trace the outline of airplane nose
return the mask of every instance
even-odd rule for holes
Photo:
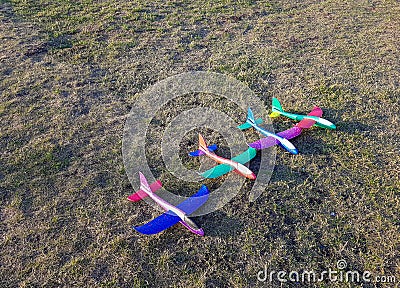
[[[256,179],[256,175],[253,173],[247,176],[249,177],[246,177],[252,180],[255,180]]]

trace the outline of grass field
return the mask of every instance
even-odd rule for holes
[[[331,282],[305,283],[258,282],[257,273],[262,269],[293,271],[335,269],[338,260],[345,259],[348,270],[369,271],[375,276],[396,276],[396,283],[364,283],[364,287],[396,287],[400,285],[400,138],[398,133],[400,118],[400,1],[314,1],[184,1],[132,1],[0,0],[0,143],[1,147],[0,170],[0,287],[281,287],[360,287],[361,284]],[[293,141],[301,155],[291,155],[278,148],[275,170],[266,191],[253,203],[247,202],[246,185],[236,197],[219,211],[193,219],[205,229],[206,237],[197,237],[181,227],[176,226],[156,236],[146,237],[135,232],[130,226],[141,224],[160,214],[145,203],[133,204],[125,199],[133,191],[124,169],[121,148],[125,120],[140,92],[158,81],[177,74],[195,70],[219,72],[233,77],[248,85],[270,109],[271,97],[278,97],[289,111],[307,113],[315,103],[324,110],[324,117],[337,125],[336,131],[313,128]],[[286,129],[294,122],[280,118],[274,121],[275,131]],[[179,102],[164,109],[165,118],[180,106]],[[159,166],[159,155],[148,153],[149,162]],[[161,165],[156,176],[161,178],[166,173]],[[208,138],[216,140],[219,136],[208,131]],[[213,104],[217,108],[226,105],[218,102]]]

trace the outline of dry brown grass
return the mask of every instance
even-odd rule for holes
[[[400,243],[399,230],[399,138],[398,134],[400,94],[400,34],[399,1],[353,1],[347,4],[340,1],[274,1],[266,4],[256,1],[215,1],[197,4],[186,1],[163,2],[125,1],[5,1],[0,2],[0,87],[1,91],[0,114],[1,127],[0,192],[1,198],[0,287],[162,287],[252,287],[266,284],[257,281],[257,272],[267,265],[273,270],[333,269],[339,259],[346,259],[349,269],[372,271],[373,275],[394,275],[400,281],[399,258]],[[123,168],[121,149],[124,121],[139,92],[161,79],[190,70],[216,71],[230,75],[248,84],[269,107],[272,95],[277,97],[293,112],[307,112],[315,103],[323,108],[325,117],[337,124],[337,131],[328,131],[314,128],[293,141],[302,154],[293,156],[278,149],[277,164],[268,189],[255,203],[249,203],[238,197],[219,211],[196,219],[206,231],[206,237],[198,238],[177,226],[151,238],[137,234],[130,226],[141,224],[157,214],[144,203],[132,204],[124,199],[133,191]],[[276,130],[286,129],[292,122],[279,118],[274,123]],[[315,287],[344,287],[342,283],[321,282]],[[377,283],[366,287],[395,287]],[[290,287],[303,287],[291,282]]]

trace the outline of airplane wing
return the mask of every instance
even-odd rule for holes
[[[140,190],[136,192],[127,197],[128,200],[134,202],[140,201],[142,199],[148,196],[143,190]],[[154,192],[162,188],[162,185],[160,181],[158,179],[157,181],[151,184],[150,187],[151,191]]]
[[[322,117],[323,112],[321,108],[317,106],[315,106],[312,111],[307,115],[309,116],[313,116]]]
[[[176,215],[173,211],[169,210],[164,213],[156,218],[145,224],[141,226],[132,227],[140,233],[149,235],[158,233],[182,221],[182,219]],[[195,211],[200,207],[207,201],[209,196],[209,192],[208,188],[204,185],[202,185],[198,192],[182,202],[175,207],[183,211],[188,215],[189,215]]]
[[[220,164],[202,173],[201,175],[206,178],[217,178],[235,169],[232,166],[224,164]],[[249,147],[246,151],[236,156],[231,159],[232,160],[239,163],[244,164],[248,162],[256,156],[256,151],[253,147]]]
[[[220,164],[200,174],[205,178],[212,179],[214,178],[217,178],[228,173],[234,169],[232,166],[224,164]]]
[[[239,163],[244,164],[248,162],[253,159],[256,155],[257,151],[254,149],[248,148],[246,151],[232,158],[231,160]]]
[[[200,207],[207,201],[209,196],[209,192],[208,188],[204,185],[202,185],[198,192],[182,202],[176,206],[178,208],[183,211],[188,215],[192,214],[194,212]]]
[[[255,149],[259,150],[271,147],[277,144],[279,144],[279,141],[274,138],[270,136],[270,137],[263,138],[247,145]],[[277,135],[286,139],[291,139],[301,134],[301,130],[303,130],[299,127],[295,126],[291,128],[281,132],[277,133]]]
[[[151,235],[152,234],[156,234],[172,226],[181,221],[180,217],[179,217],[173,212],[169,210],[151,221],[141,226],[134,226],[133,228],[137,231],[143,234]]]
[[[295,125],[303,129],[306,129],[312,127],[317,122],[311,119],[304,119]],[[322,117],[323,112],[322,109],[317,106],[315,106],[312,111],[307,115],[310,116]]]

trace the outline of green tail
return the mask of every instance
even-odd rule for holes
[[[284,111],[278,99],[274,97],[272,99],[272,111],[275,112],[284,112]]]

